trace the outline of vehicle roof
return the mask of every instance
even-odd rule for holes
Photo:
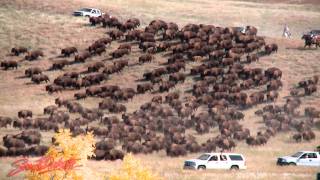
[[[216,153],[205,153],[203,154],[214,155],[222,155],[220,154],[225,155],[239,155],[244,156],[242,154],[236,153],[223,153],[220,152]]]
[[[297,152],[308,153],[318,153],[320,152],[314,151],[299,151]]]
[[[87,7],[83,7],[78,10],[85,9],[98,10],[99,10],[101,9]]]

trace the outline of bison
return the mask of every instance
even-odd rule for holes
[[[61,50],[61,55],[65,56],[63,57],[68,57],[72,54],[74,54],[78,52],[77,48],[75,47],[68,47]]]
[[[279,51],[278,50],[278,45],[273,43],[274,44],[271,44],[265,45],[265,54],[266,54],[270,55],[271,53]]]
[[[54,62],[52,65],[51,69],[54,70],[61,69],[59,70],[63,69],[66,65],[69,65],[69,62],[66,60],[61,60]]]
[[[28,110],[22,110],[18,112],[18,116],[19,118],[23,118],[32,117],[32,111]]]
[[[33,61],[34,60],[38,59],[39,57],[43,57],[44,55],[44,53],[40,50],[34,50],[36,51],[27,52],[29,53],[25,56],[25,60]]]
[[[77,63],[84,63],[86,59],[90,57],[91,56],[90,52],[86,51],[80,54],[77,54],[75,57],[74,62]]]
[[[43,74],[36,74],[32,76],[31,81],[37,84],[40,84],[42,82],[46,82],[46,83],[50,81],[48,76]]]
[[[139,63],[141,64],[147,62],[151,62],[151,61],[153,58],[154,57],[150,54],[145,54],[139,57]]]
[[[37,74],[41,74],[42,72],[41,68],[37,67],[32,67],[25,70],[25,76],[28,77],[32,77],[32,76]]]
[[[150,91],[154,88],[153,87],[152,83],[146,83],[144,84],[138,84],[137,87],[137,92],[141,94],[145,93],[146,91]]]
[[[112,56],[112,58],[119,58],[125,55],[125,54],[129,54],[131,52],[127,49],[118,49],[116,50],[111,53],[110,52],[110,56]]]
[[[27,53],[28,51],[29,50],[25,47],[15,47],[11,49],[11,53],[15,55],[16,56],[18,56],[22,53]]]
[[[4,68],[6,70],[10,69],[8,68],[17,69],[18,67],[18,62],[13,60],[8,60],[6,61],[2,61],[0,66]]]

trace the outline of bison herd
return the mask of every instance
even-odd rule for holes
[[[33,156],[40,156],[45,154],[49,148],[47,147],[49,146],[42,145],[38,145],[40,144],[41,136],[40,132],[35,130],[30,130],[26,131],[22,131],[20,134],[10,135],[5,135],[3,138],[3,145],[5,146],[0,146],[0,156],[28,156],[26,155]]]
[[[264,37],[258,36],[256,27],[247,26],[244,33],[239,31],[237,27],[222,27],[200,24],[188,24],[181,28],[176,23],[159,20],[154,20],[144,28],[138,29],[140,23],[139,19],[132,18],[122,22],[117,17],[111,17],[107,15],[100,17],[93,17],[89,19],[91,25],[109,29],[107,37],[99,39],[88,45],[84,51],[74,47],[67,47],[61,50],[62,60],[55,61],[49,70],[62,70],[66,66],[77,66],[86,63],[86,71],[68,71],[51,80],[44,74],[44,70],[38,67],[31,67],[25,70],[25,76],[30,78],[34,83],[38,84],[42,82],[51,83],[45,86],[47,93],[62,93],[67,90],[75,90],[74,99],[67,99],[57,98],[55,104],[44,108],[44,114],[40,117],[35,117],[30,110],[23,110],[18,113],[18,118],[0,117],[0,127],[12,126],[23,130],[21,134],[3,136],[4,145],[0,150],[0,156],[29,155],[41,155],[48,147],[39,144],[41,136],[40,131],[57,130],[64,127],[70,128],[74,135],[82,134],[88,131],[92,131],[98,139],[95,152],[97,160],[108,160],[123,159],[124,152],[141,153],[151,153],[163,150],[169,156],[179,156],[189,153],[215,151],[229,151],[236,147],[237,143],[242,141],[251,146],[265,145],[269,139],[281,131],[297,130],[293,137],[297,141],[314,139],[315,135],[311,129],[314,124],[314,119],[319,118],[320,112],[311,107],[305,108],[304,116],[299,115],[298,110],[301,104],[300,90],[304,89],[304,95],[310,95],[317,90],[318,77],[314,76],[309,80],[299,82],[298,86],[291,91],[291,95],[283,106],[273,105],[267,105],[254,113],[261,118],[265,127],[254,136],[241,122],[245,117],[242,111],[263,103],[276,102],[282,87],[282,72],[278,67],[262,68],[253,68],[250,64],[258,61],[261,56],[269,55],[278,51],[278,44],[266,44]],[[121,72],[133,66],[141,66],[145,63],[155,61],[159,55],[166,57],[166,62],[160,64],[156,69],[149,69],[143,73],[135,87],[125,88],[117,85],[107,84],[109,79]],[[125,104],[132,99],[143,94],[149,94],[153,98],[148,102],[144,103],[135,111],[129,113]],[[22,47],[12,48],[12,54],[17,56],[22,53],[27,53],[25,60],[32,61],[44,56],[43,52],[38,50],[32,51]],[[77,101],[89,97],[99,98],[97,108],[86,108]],[[214,128],[218,129],[218,135],[213,136],[202,143],[198,141],[198,135],[211,133]],[[16,61],[5,61],[0,64],[6,69],[19,67]],[[140,54],[136,62],[128,55],[133,54],[133,49],[139,49]],[[178,92],[176,88],[182,84],[189,87]],[[104,60],[93,61],[92,59],[100,56],[109,57]],[[116,43],[121,43],[116,49],[111,50],[110,45]],[[74,56],[74,60],[70,61],[70,56]]]

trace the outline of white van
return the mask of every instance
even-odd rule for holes
[[[229,169],[233,170],[246,169],[246,165],[244,156],[240,154],[230,153],[205,153],[200,156],[196,159],[193,159],[185,161],[184,165],[184,169]]]

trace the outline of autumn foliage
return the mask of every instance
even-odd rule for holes
[[[110,175],[109,179],[112,180],[158,180],[162,179],[162,178],[148,169],[142,166],[140,161],[134,158],[132,154],[127,154],[124,158],[124,160],[121,169],[111,175]]]
[[[70,131],[65,129],[60,131],[54,135],[55,143],[51,146],[46,154],[38,160],[33,162],[29,162],[29,160],[25,158],[18,160],[12,164],[17,168],[13,170],[7,175],[11,176],[23,171],[26,171],[26,179],[33,180],[38,180],[67,179],[65,180],[71,179],[75,180],[80,179],[86,179],[84,172],[89,172],[84,170],[86,167],[86,162],[88,158],[94,156],[95,140],[93,135],[90,131],[85,135],[80,135],[73,138]]]
[[[160,177],[141,165],[141,163],[130,154],[127,154],[124,158],[122,166],[117,172],[113,172],[110,176],[101,173],[95,172],[86,166],[87,159],[96,155],[94,154],[95,146],[95,140],[93,135],[90,131],[85,135],[81,135],[73,137],[70,131],[63,129],[54,135],[55,142],[49,149],[46,155],[31,163],[28,158],[23,158],[16,161],[13,164],[16,168],[9,172],[8,176],[13,176],[21,172],[26,171],[26,175],[25,178],[29,180],[58,180],[62,179],[67,180],[103,179],[118,180],[154,180],[161,179]]]

